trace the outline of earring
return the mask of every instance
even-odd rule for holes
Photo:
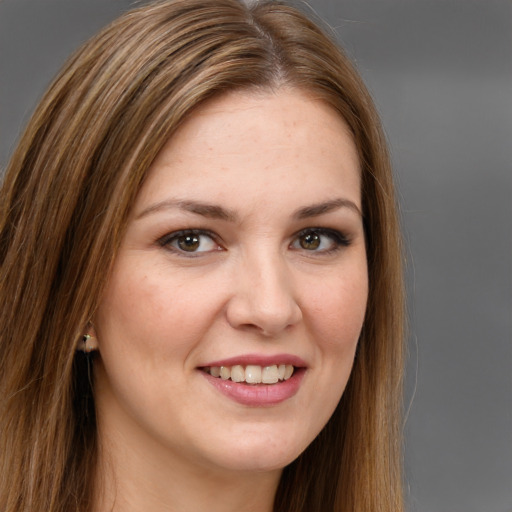
[[[98,350],[98,345],[97,338],[94,336],[90,334],[84,334],[79,344],[79,346],[78,350],[84,352],[85,354],[89,354],[94,351]]]

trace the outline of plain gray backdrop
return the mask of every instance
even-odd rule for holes
[[[399,189],[406,242],[410,329],[406,393],[407,416],[405,461],[409,512],[511,512],[512,504],[512,1],[502,0],[310,0],[311,7],[334,28],[342,45],[355,61],[378,105],[390,144]],[[72,50],[134,2],[127,0],[0,0],[0,167],[4,169],[16,140],[47,85]]]

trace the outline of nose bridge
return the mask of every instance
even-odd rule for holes
[[[270,243],[266,243],[253,250],[244,253],[237,271],[237,283],[235,296],[232,298],[231,319],[238,326],[252,327],[267,335],[275,334],[289,326],[298,322],[302,315],[296,296],[292,273],[283,254]]]

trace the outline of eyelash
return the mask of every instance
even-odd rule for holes
[[[197,257],[206,252],[213,252],[211,251],[187,251],[178,247],[173,246],[173,243],[178,243],[180,238],[191,237],[196,237],[198,238],[206,236],[211,239],[213,243],[220,247],[218,242],[218,237],[211,231],[200,229],[187,229],[185,230],[175,231],[164,236],[157,241],[159,245],[182,256],[189,257]],[[221,247],[217,250],[222,250]]]
[[[325,228],[318,228],[306,228],[293,235],[293,239],[289,246],[294,250],[302,251],[313,253],[320,255],[328,255],[350,245],[351,241],[347,236],[338,230]],[[197,243],[201,244],[200,238],[206,236],[218,247],[218,251],[222,250],[221,244],[218,241],[218,236],[214,233],[210,231],[201,229],[187,229],[169,233],[156,241],[161,246],[184,257],[198,257],[204,253],[216,252],[215,250],[197,251],[198,250],[187,251],[174,245],[186,237],[196,237],[200,241]],[[300,247],[292,247],[296,243],[300,243],[301,238],[308,236],[309,235],[329,238],[333,246],[326,249],[319,250]],[[320,239],[320,246],[323,242]]]
[[[291,245],[295,242],[308,235],[317,235],[321,237],[324,236],[328,237],[331,241],[333,245],[332,247],[318,251],[314,250],[309,250],[303,247],[301,248],[297,248],[297,250],[303,250],[307,252],[312,252],[324,255],[331,254],[339,250],[344,247],[348,247],[351,242],[349,238],[339,230],[317,227],[319,228],[307,228],[302,230],[294,235],[294,239]]]

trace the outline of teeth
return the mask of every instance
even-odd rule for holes
[[[246,378],[246,373],[243,367],[243,366],[238,365],[231,367],[231,380],[235,382],[241,382],[245,380]]]
[[[246,367],[245,372],[245,380],[247,383],[254,384],[261,383],[262,368],[259,366],[254,365],[250,365]]]
[[[222,367],[207,367],[203,370],[214,377],[226,380],[230,379],[236,383],[245,382],[249,384],[274,384],[280,381],[288,380],[294,374],[294,366],[282,364],[263,367],[256,365],[247,365],[245,368],[241,365],[236,365],[232,367],[220,366]]]
[[[279,380],[279,373],[278,369],[276,365],[272,365],[274,366],[268,366],[262,369],[262,383],[269,384],[277,383]],[[291,367],[292,369],[293,371],[293,367]]]

